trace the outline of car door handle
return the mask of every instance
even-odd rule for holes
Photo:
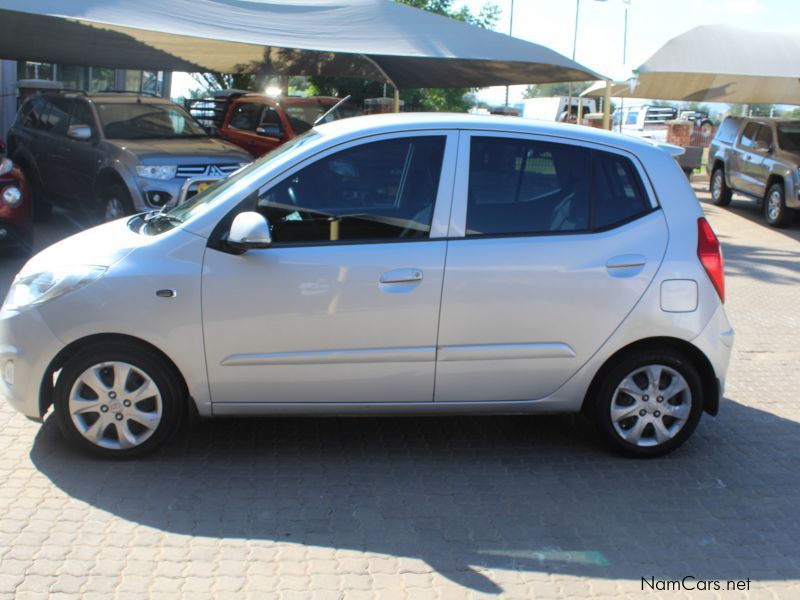
[[[606,264],[607,269],[615,269],[639,267],[646,265],[646,259],[644,256],[636,254],[630,254],[628,255],[622,255],[614,257],[608,260]]]
[[[417,282],[423,280],[423,273],[421,269],[413,268],[400,268],[383,273],[380,278],[380,283],[384,284],[393,283],[402,283]]]

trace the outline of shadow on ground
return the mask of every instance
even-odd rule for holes
[[[151,459],[118,463],[90,459],[67,448],[51,417],[41,429],[30,454],[35,466],[66,494],[136,523],[178,534],[291,542],[422,559],[442,575],[463,586],[484,593],[499,594],[503,591],[480,569],[511,569],[639,581],[642,576],[770,580],[800,578],[800,474],[793,460],[800,431],[798,424],[726,399],[716,420],[706,417],[689,443],[665,459],[635,460],[612,456],[597,445],[589,428],[565,417],[250,419],[201,422]]]

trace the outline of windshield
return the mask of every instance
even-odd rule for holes
[[[110,103],[97,102],[96,106],[106,138],[130,140],[145,139],[177,139],[207,137],[205,130],[187,113],[180,106],[163,103]]]
[[[796,123],[778,125],[777,129],[778,135],[778,144],[781,149],[789,151],[800,152],[800,122]]]

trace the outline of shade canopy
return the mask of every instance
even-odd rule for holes
[[[493,85],[593,80],[601,76],[550,49],[387,0],[136,0],[4,0],[0,9],[0,58],[121,68],[192,71],[253,72],[266,74],[350,76],[388,82],[400,88],[437,87],[479,87]]]
[[[632,85],[632,81],[627,81],[623,82],[610,82],[611,88],[611,97],[632,97],[632,93],[631,89]],[[581,97],[604,97],[607,84],[606,80],[601,80],[594,83],[580,94]]]
[[[703,102],[800,104],[800,31],[759,32],[721,25],[697,27],[670,40],[637,70],[637,84],[633,93],[624,95],[630,97]]]

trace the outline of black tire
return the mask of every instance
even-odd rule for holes
[[[641,351],[624,356],[608,369],[593,398],[587,398],[589,415],[604,441],[616,451],[629,456],[642,457],[652,457],[661,456],[673,451],[685,442],[695,430],[702,414],[704,402],[701,379],[695,367],[680,352],[667,348]],[[688,386],[690,404],[687,417],[683,421],[682,427],[677,427],[674,436],[661,443],[657,443],[654,425],[644,425],[641,443],[654,445],[638,445],[627,440],[618,431],[612,420],[611,411],[617,389],[625,378],[648,365],[667,367],[662,376],[662,386],[666,380],[671,384],[672,379],[666,370],[671,370],[681,375]],[[644,410],[649,413],[632,415],[627,419],[637,419],[628,428],[633,429],[641,419],[643,423],[654,420],[661,413],[661,422],[671,418],[664,414],[664,407],[671,407],[674,399],[661,396],[654,398],[642,395]],[[686,396],[682,393],[674,398],[686,402]],[[620,398],[627,397],[622,391]],[[676,419],[672,424],[680,424]]]
[[[55,386],[54,399],[55,416],[59,427],[67,441],[78,449],[101,458],[122,459],[136,458],[150,453],[165,443],[175,434],[186,413],[187,394],[179,374],[160,355],[146,347],[118,342],[103,342],[83,349],[70,358],[64,366]],[[121,403],[129,402],[109,392],[103,416],[109,423],[102,427],[100,443],[95,443],[84,437],[71,416],[69,402],[71,393],[79,378],[92,367],[114,361],[132,366],[133,391],[138,379],[143,374],[150,379],[160,395],[161,420],[150,431],[138,423],[136,415],[131,421],[121,416],[119,426],[110,417],[128,411],[129,416],[137,407],[144,410],[157,411],[157,401],[154,396],[133,402],[133,408],[123,408]],[[120,433],[119,427],[124,427],[136,438],[142,438],[141,442],[126,448],[117,447]],[[88,430],[101,416],[101,412],[88,412],[92,418],[80,416]],[[97,400],[101,399],[99,394],[95,394]],[[104,393],[101,400],[107,399]],[[87,394],[92,402],[91,394]]]
[[[709,189],[711,196],[712,203],[718,206],[727,206],[730,204],[732,197],[732,191],[727,185],[725,179],[723,167],[717,167],[712,173]]]
[[[24,164],[22,171],[28,186],[29,199],[32,209],[32,213],[33,221],[37,223],[43,223],[49,220],[52,214],[53,208],[52,204],[45,198],[38,178],[33,170]]]
[[[794,215],[794,211],[786,206],[785,199],[785,192],[783,184],[779,183],[774,183],[768,189],[763,202],[764,217],[768,225],[778,228],[782,228],[788,226],[791,222]]]
[[[129,194],[126,187],[121,184],[113,184],[103,188],[101,192],[97,218],[101,223],[108,222],[133,214],[133,205]]]

